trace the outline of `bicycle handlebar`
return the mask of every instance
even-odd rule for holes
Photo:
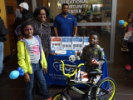
[[[64,64],[64,61],[58,59],[54,59],[54,61],[56,61],[62,63],[62,71],[64,76],[66,76],[70,78],[72,76],[74,76],[77,71],[78,68],[80,68],[80,66],[84,66],[84,63],[79,64],[78,66],[74,65],[72,65]],[[75,71],[71,74],[66,74],[65,71],[65,67],[74,68],[75,68]]]

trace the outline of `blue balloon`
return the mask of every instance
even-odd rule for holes
[[[23,68],[20,67],[19,66],[17,70],[19,71]]]
[[[19,71],[15,70],[11,72],[9,76],[11,80],[12,79],[15,79],[19,77]]]
[[[24,76],[24,73],[19,73],[19,76]]]
[[[21,73],[24,73],[24,70],[20,67],[18,67],[18,71]]]
[[[125,21],[123,20],[119,20],[119,22],[117,22],[121,25],[124,25],[125,23]]]

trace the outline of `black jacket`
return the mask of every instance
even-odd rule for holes
[[[33,13],[27,10],[23,9],[22,18],[22,22],[26,21],[30,19],[34,18]]]
[[[6,28],[4,24],[4,22],[0,16],[0,42],[2,42],[6,41],[6,35],[8,34],[8,30]]]

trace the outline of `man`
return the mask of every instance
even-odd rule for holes
[[[0,76],[4,75],[3,71],[2,73],[3,69],[3,61],[4,55],[3,57],[4,53],[3,55],[4,51],[3,53],[4,46],[3,42],[6,41],[6,37],[5,37],[8,33],[8,31],[5,27],[4,23],[1,17],[0,18]]]
[[[54,23],[54,31],[56,36],[76,36],[77,34],[77,24],[74,16],[69,13],[68,12],[69,7],[68,4],[64,3],[66,4],[62,4],[62,13],[56,16]],[[74,29],[74,33],[73,35],[73,31]]]

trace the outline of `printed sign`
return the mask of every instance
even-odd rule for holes
[[[83,38],[81,37],[73,37],[72,40],[72,49],[75,50],[82,50],[83,46]]]
[[[124,40],[128,40],[132,34],[132,31],[128,31],[130,32],[126,32],[124,36]]]
[[[61,49],[64,50],[72,50],[72,38],[70,37],[62,37],[62,44]]]
[[[61,50],[61,37],[51,37],[51,50]]]
[[[88,45],[89,45],[89,37],[84,37],[84,47]]]

